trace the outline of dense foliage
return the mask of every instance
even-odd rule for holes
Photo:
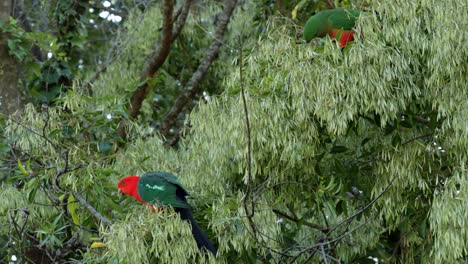
[[[468,257],[467,163],[468,133],[467,48],[460,23],[465,16],[463,1],[385,0],[371,3],[356,1],[335,1],[339,5],[366,9],[359,18],[356,31],[361,33],[355,42],[342,49],[330,38],[305,42],[299,38],[302,24],[312,12],[327,7],[330,1],[241,1],[231,20],[218,57],[203,80],[196,97],[188,103],[185,118],[181,117],[171,136],[162,136],[158,131],[167,113],[204,57],[216,27],[216,17],[223,9],[222,2],[196,1],[181,35],[174,43],[165,64],[149,82],[151,88],[138,119],[129,119],[129,100],[141,81],[140,76],[145,60],[159,39],[163,18],[160,2],[115,9],[128,12],[114,40],[80,54],[73,48],[79,44],[60,45],[50,50],[71,58],[58,61],[71,69],[65,76],[70,82],[54,82],[61,92],[41,100],[36,94],[19,117],[3,117],[0,144],[1,185],[0,202],[0,256],[7,261],[14,255],[24,261],[49,263],[55,260],[90,263],[184,263],[203,262],[252,263],[256,261],[279,263],[334,261],[349,263],[374,263],[373,257],[385,262],[420,263],[464,263]],[[122,176],[139,174],[153,170],[169,171],[175,174],[189,191],[196,218],[220,250],[217,258],[199,253],[187,225],[171,209],[155,215],[131,199],[116,196],[116,184]],[[49,79],[35,69],[30,50],[15,48],[11,54],[25,60],[26,88],[40,91],[43,87],[29,78]],[[0,27],[26,42],[32,40],[40,48],[53,37],[55,43],[68,43],[57,34],[33,36],[12,25],[6,26]],[[112,47],[114,57],[101,66],[90,62]],[[180,128],[182,137],[173,148],[166,143]],[[118,133],[124,121],[127,130],[125,139]],[[87,68],[77,71],[80,55]],[[78,21],[89,21],[85,14],[74,16]],[[86,35],[82,35],[85,47],[93,41]],[[52,59],[44,62],[41,67],[53,63]]]

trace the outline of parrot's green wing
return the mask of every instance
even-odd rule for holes
[[[157,172],[149,172],[140,177],[138,184],[138,192],[142,200],[146,202],[151,204],[167,206],[171,206],[175,208],[190,208],[190,206],[187,202],[185,197],[188,193],[187,192],[177,178],[173,175],[169,173],[156,171]]]
[[[341,9],[334,9],[332,10],[337,10],[331,14],[328,18],[330,24],[333,29],[337,29],[350,30],[355,26],[356,21],[359,16],[360,12],[357,10],[339,8]]]

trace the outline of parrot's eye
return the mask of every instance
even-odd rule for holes
[[[125,185],[126,182],[123,182],[120,184]]]

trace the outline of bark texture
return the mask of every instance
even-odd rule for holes
[[[22,99],[20,91],[18,88],[18,64],[14,57],[10,56],[8,52],[8,48],[5,34],[0,31],[0,111],[5,117],[9,116],[22,108]],[[12,0],[0,0],[0,20],[7,22],[11,13],[12,7]]]

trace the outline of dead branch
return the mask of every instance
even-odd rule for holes
[[[197,96],[198,86],[218,54],[230,19],[237,4],[237,0],[226,0],[223,12],[218,16],[219,18],[216,32],[214,36],[211,44],[207,52],[205,57],[186,85],[183,92],[178,97],[166,117],[161,128],[161,133],[166,136],[168,135],[170,130],[175,124],[179,115],[192,99],[193,99]]]

